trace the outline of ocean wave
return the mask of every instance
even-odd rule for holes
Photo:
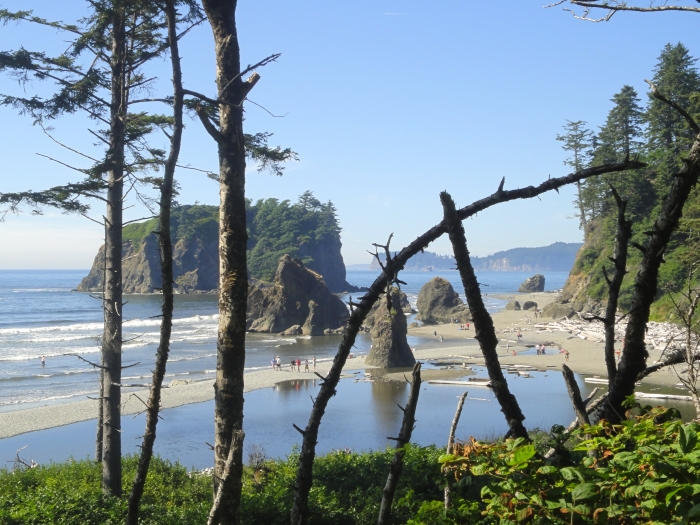
[[[71,347],[67,348],[62,348],[60,352],[41,351],[37,350],[33,353],[29,355],[25,354],[17,355],[19,354],[1,355],[0,353],[0,362],[7,361],[40,361],[42,356],[48,360],[49,358],[62,357],[69,357],[78,354],[82,355],[87,354],[99,353],[101,349],[97,347]],[[21,350],[26,351],[26,349],[22,349]]]
[[[55,332],[68,332],[75,331],[96,332],[99,334],[103,328],[103,322],[91,322],[89,323],[80,323],[65,325],[55,325],[26,328],[4,328],[0,329],[0,336],[5,335],[25,334]],[[172,321],[174,326],[190,325],[193,323],[203,323],[200,328],[205,328],[210,326],[212,322],[218,322],[218,314],[211,315],[199,315],[183,318],[177,318]],[[132,319],[123,322],[123,328],[142,327],[159,327],[161,322],[160,319]]]

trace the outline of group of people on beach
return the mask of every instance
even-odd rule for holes
[[[470,330],[470,323],[459,324],[459,330]]]
[[[280,371],[282,370],[282,362],[280,356],[275,356],[271,361],[271,366],[273,370]],[[301,372],[302,360],[298,359],[291,359],[290,363],[290,367],[292,372],[296,371]],[[309,360],[308,358],[304,360],[304,371],[309,373]],[[315,354],[312,358],[313,371],[317,370],[316,369],[316,357]]]
[[[537,344],[536,347],[537,355],[546,355],[546,348],[544,344]]]

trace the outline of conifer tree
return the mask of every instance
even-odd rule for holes
[[[567,131],[564,135],[557,135],[556,140],[563,142],[562,149],[571,152],[571,156],[564,161],[564,164],[570,166],[574,172],[578,172],[584,168],[589,164],[592,152],[593,133],[585,127],[587,123],[583,121],[567,121],[566,125],[562,127]],[[580,222],[580,228],[585,230],[587,222],[587,211],[584,207],[581,182],[577,182],[577,190],[576,199],[574,202],[577,208]]]
[[[668,105],[650,96],[650,101],[647,111],[647,142],[650,153],[650,162],[654,171],[655,185],[659,194],[663,193],[670,183],[671,176],[680,165],[681,160],[693,142],[695,135],[681,115]],[[700,103],[694,95],[700,91],[700,76],[695,65],[696,59],[691,56],[688,49],[681,43],[674,45],[668,43],[659,56],[652,81],[656,88],[668,98],[687,110],[691,115],[700,112]]]
[[[642,154],[645,146],[643,135],[644,112],[639,103],[638,94],[632,86],[625,85],[611,100],[614,104],[607,117],[606,121],[595,138],[591,165],[619,162],[628,156]],[[634,194],[627,211],[638,214],[653,205],[655,196],[646,171],[640,171],[606,175],[587,180],[583,185],[583,196],[584,206],[594,218],[608,213],[616,208],[610,197],[610,183],[614,186],[620,195],[626,200]]]

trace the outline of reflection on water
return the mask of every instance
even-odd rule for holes
[[[394,444],[386,438],[398,436],[403,414],[397,405],[404,406],[408,395],[408,383],[401,381],[366,381],[362,372],[341,381],[327,408],[319,433],[317,449],[319,454],[346,447],[355,450],[383,449]],[[273,387],[245,393],[245,446],[261,445],[270,457],[285,457],[302,438],[291,424],[305,428],[312,406],[312,399],[317,396],[322,381],[312,378],[281,382]],[[214,405],[213,401],[163,410],[154,451],[167,459],[177,460],[189,467],[205,468],[212,465],[212,453],[206,443],[213,443],[213,417]],[[526,417],[525,425],[529,429],[540,428],[548,431],[555,424],[568,425],[574,417],[561,372],[554,370],[543,372],[532,372],[529,379],[508,374],[507,380]],[[62,461],[69,457],[84,458],[94,452],[94,420],[0,440],[0,461],[11,460],[19,448],[29,445],[22,456],[45,463],[51,460]],[[466,387],[424,383],[421,387],[412,442],[422,445],[435,444],[444,447],[458,398]],[[457,431],[457,439],[467,440],[470,435],[480,439],[502,436],[508,428],[491,389],[471,386]],[[136,453],[144,427],[144,416],[122,418],[124,453]],[[673,401],[648,400],[649,404],[679,407],[685,419],[693,416],[692,403]],[[642,386],[641,391],[679,394],[678,390],[671,387]],[[597,385],[585,383],[580,375],[576,377],[585,398]],[[478,377],[486,376],[483,367],[474,367]],[[372,370],[373,376],[378,377],[377,370]]]

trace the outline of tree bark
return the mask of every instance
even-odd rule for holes
[[[627,201],[622,200],[616,190],[611,188],[618,207],[618,226],[615,245],[614,256],[611,260],[616,265],[612,280],[608,280],[607,275],[605,277],[609,285],[609,293],[604,324],[605,330],[605,357],[608,376],[609,389],[617,373],[617,365],[615,357],[615,334],[616,316],[620,291],[624,276],[627,272],[626,268],[628,252],[628,244],[632,234],[632,223],[625,218]]]
[[[99,387],[98,408],[98,412],[95,447],[95,459],[96,463],[102,463],[103,457],[103,411],[104,407],[103,403],[104,393],[104,368],[99,368]]]
[[[165,0],[165,11],[168,29],[168,41],[170,49],[173,87],[173,128],[170,151],[164,167],[164,174],[161,188],[158,238],[159,238],[163,301],[159,343],[151,383],[146,412],[146,423],[137,470],[128,501],[126,525],[136,525],[138,521],[139,506],[143,493],[156,437],[156,429],[159,416],[162,383],[165,375],[170,346],[174,305],[173,278],[173,253],[170,223],[173,192],[174,174],[180,150],[183,126],[183,108],[184,100],[182,88],[182,78],[178,45],[176,13],[172,0]]]
[[[494,393],[509,426],[509,433],[517,437],[528,438],[528,434],[522,422],[525,418],[514,395],[510,391],[506,380],[501,369],[497,354],[498,338],[494,328],[493,321],[485,306],[468,251],[464,229],[461,221],[458,216],[453,200],[447,192],[442,192],[440,196],[443,207],[447,229],[462,282],[475,329],[475,336],[479,343]]]
[[[226,523],[223,518],[224,500],[225,494],[230,493],[231,491],[230,485],[239,483],[240,479],[236,477],[236,464],[242,463],[242,457],[244,433],[237,430],[233,432],[228,455],[224,467],[223,475],[219,480],[212,507],[208,517],[207,525],[216,525],[220,523]],[[234,509],[237,515],[240,509]]]
[[[650,307],[657,295],[658,273],[668,243],[682,215],[683,208],[692,190],[697,183],[700,172],[700,135],[698,135],[687,156],[680,171],[674,175],[671,187],[663,202],[661,210],[649,234],[649,242],[645,248],[640,269],[635,279],[634,290],[625,337],[625,343],[620,364],[615,379],[610,386],[608,401],[602,409],[601,416],[613,422],[621,421],[623,412],[622,402],[634,392],[638,375],[645,369],[648,355],[644,343],[647,323],[649,318]]]
[[[391,507],[398,482],[400,478],[403,466],[403,459],[405,455],[405,451],[404,446],[410,442],[412,432],[415,422],[415,414],[420,391],[421,379],[420,373],[421,363],[416,363],[413,368],[411,387],[408,402],[403,410],[404,414],[401,429],[398,438],[396,438],[396,451],[392,459],[386,483],[382,493],[382,497],[377,525],[386,525],[389,521]]]
[[[104,332],[102,342],[104,375],[103,424],[103,465],[102,488],[105,493],[116,496],[121,496],[121,413],[120,408],[121,392],[122,338],[122,228],[125,124],[127,109],[125,73],[126,42],[124,8],[119,6],[113,12],[112,32],[111,73],[110,132],[109,150],[107,154],[108,178],[105,248]]]
[[[570,368],[565,363],[562,367],[563,376],[566,384],[568,393],[573,405],[574,410],[579,422],[582,424],[590,425],[590,421],[588,415],[585,404],[582,399],[580,391],[574,375]]]
[[[313,482],[312,469],[320,424],[329,401],[333,397],[345,364],[358,332],[370,310],[381,294],[385,292],[387,285],[393,281],[408,260],[446,232],[444,220],[418,237],[394,256],[357,304],[353,304],[353,310],[347,323],[346,329],[329,372],[325,379],[315,400],[306,428],[302,432],[303,437],[295,486],[295,497],[291,515],[291,525],[303,525],[308,518],[308,498]],[[496,192],[457,211],[458,219],[463,220],[497,204],[513,200],[531,198],[541,194],[596,175],[646,167],[644,163],[627,159],[623,162],[589,168],[561,177],[551,178],[537,186],[530,186],[513,190],[503,190],[503,181]]]
[[[240,77],[241,70],[235,15],[237,0],[203,0],[203,6],[213,31],[216,57],[216,80],[218,88],[220,128],[214,135],[218,143],[220,190],[219,250],[220,256],[219,315],[215,393],[215,493],[221,494],[220,523],[235,524],[239,521],[240,496],[242,485],[242,434],[240,440],[232,441],[233,432],[243,430],[243,401],[247,293],[248,289],[246,253],[247,238],[245,200],[245,152],[242,103],[258,76],[254,75],[245,83]],[[232,455],[233,459],[229,475],[230,481],[220,491],[220,484],[232,446],[241,448]]]
[[[460,397],[456,411],[450,429],[446,451],[448,455],[453,453],[456,430],[461,414],[465,400],[469,392],[464,392]],[[451,506],[451,488],[449,482],[447,482],[444,489],[444,508],[448,510]]]

